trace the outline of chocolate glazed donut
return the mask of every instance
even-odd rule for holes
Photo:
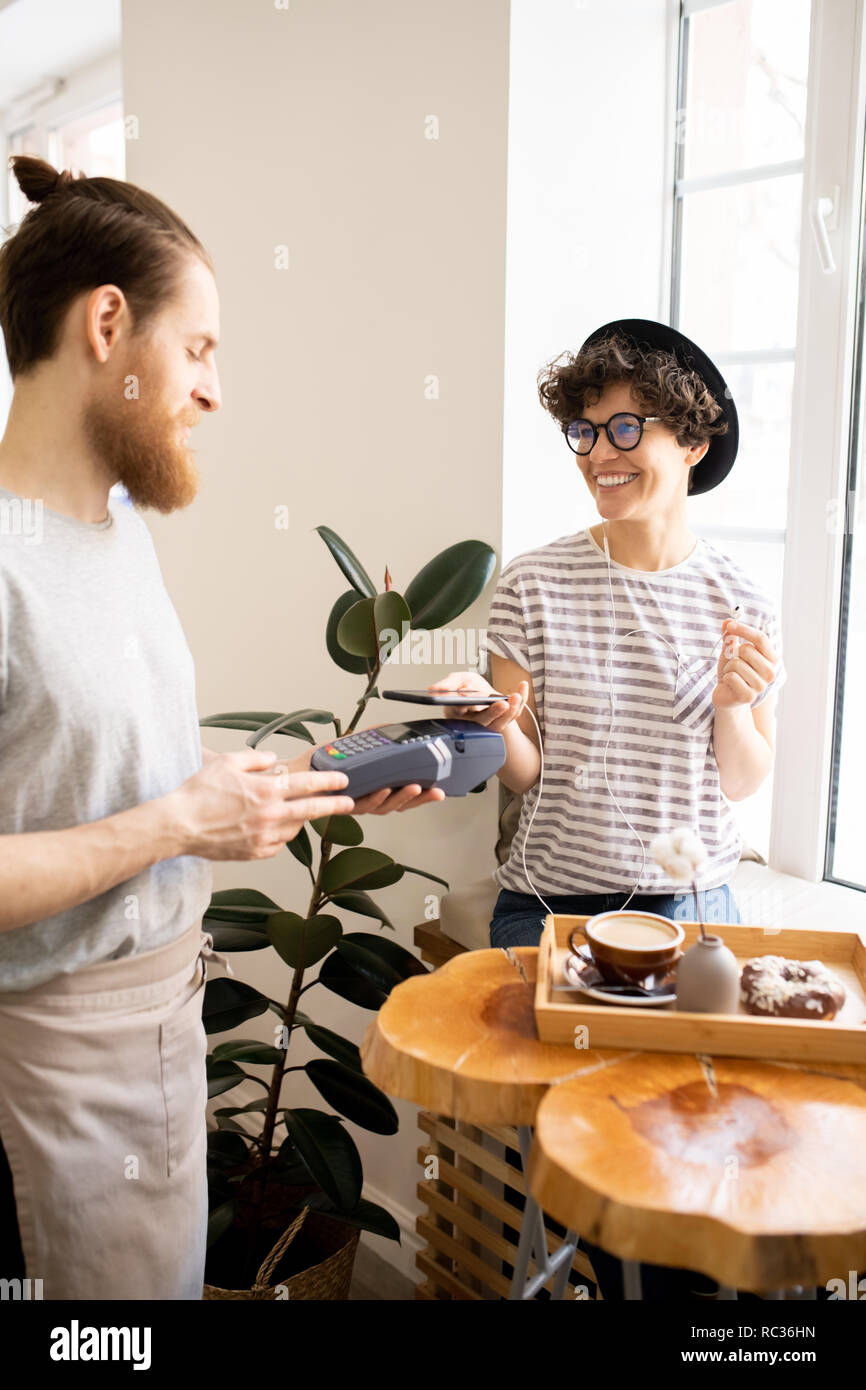
[[[843,1003],[846,993],[843,983],[818,960],[805,962],[769,955],[744,962],[741,977],[741,996],[747,1013],[781,1017],[833,1019]]]

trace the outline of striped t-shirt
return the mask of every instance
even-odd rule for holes
[[[732,560],[700,537],[687,559],[666,570],[645,573],[611,561],[610,576],[616,613],[613,629],[607,558],[587,528],[515,558],[502,569],[491,604],[487,634],[488,650],[518,664],[531,675],[544,754],[542,795],[526,846],[526,864],[535,889],[553,895],[631,891],[656,894],[689,891],[691,885],[675,884],[653,860],[649,847],[652,838],[683,824],[697,831],[708,853],[697,878],[699,891],[728,883],[739,860],[743,841],[722,788],[713,748],[714,692],[724,619],[740,604],[739,621],[764,630],[779,661],[775,678],[752,702],[753,707],[785,683],[780,626],[772,599]],[[531,893],[521,862],[526,830],[540,793],[538,781],[525,795],[508,859],[493,874],[502,889]],[[608,649],[613,635],[614,724],[612,733]],[[607,790],[607,783],[646,846],[645,864],[641,845]]]

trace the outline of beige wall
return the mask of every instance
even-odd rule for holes
[[[323,647],[325,616],[346,585],[312,527],[325,523],[344,536],[380,585],[386,561],[398,589],[437,551],[463,538],[478,537],[501,549],[505,199],[509,6],[500,0],[292,0],[285,11],[264,0],[123,0],[124,110],[139,119],[140,137],[128,144],[128,178],[159,194],[187,220],[215,257],[221,303],[222,410],[196,433],[203,483],[195,504],[170,518],[147,513],[165,577],[196,661],[200,714],[247,708],[286,710],[310,704],[350,714],[360,681],[334,668]],[[459,884],[493,869],[497,783],[482,795],[364,823],[367,843]],[[416,1107],[397,1101],[402,1132],[384,1139],[351,1126],[365,1164],[366,1194],[415,1213]],[[216,887],[255,886],[294,911],[306,907],[309,881],[288,852],[268,863],[216,866]],[[380,897],[407,946],[434,884],[409,874]],[[360,1042],[372,1015],[315,988],[303,996],[306,1012]],[[237,975],[275,994],[288,993],[289,972],[271,952],[234,958]],[[420,688],[448,668],[401,666],[390,684]],[[366,724],[422,714],[422,710],[380,701],[369,706]],[[302,1106],[320,1103],[313,1087],[296,1073],[285,1095]],[[205,741],[221,750],[241,746],[243,735],[209,730]],[[245,1036],[267,1036],[271,1015],[244,1025]],[[493,583],[468,620],[483,626]],[[274,247],[288,246],[289,270],[274,268]],[[289,506],[289,530],[275,529],[274,509]],[[439,400],[425,399],[425,377],[439,377]],[[439,140],[425,139],[425,119],[439,120]],[[346,915],[347,930],[370,930],[368,920]],[[393,1258],[397,1247],[372,1237],[372,1247]],[[298,1038],[296,1064],[313,1055]],[[289,753],[293,741],[277,738],[269,745]]]

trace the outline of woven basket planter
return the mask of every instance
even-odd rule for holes
[[[275,1300],[285,1298],[289,1300],[348,1300],[355,1256],[360,1237],[360,1229],[318,1219],[315,1214],[309,1217],[304,1231],[315,1234],[316,1242],[325,1255],[321,1261],[273,1285],[269,1282],[277,1264],[307,1219],[310,1208],[306,1206],[282,1235],[262,1263],[252,1288],[232,1290],[204,1283],[202,1300]]]

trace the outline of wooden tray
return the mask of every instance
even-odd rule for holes
[[[562,968],[571,929],[590,920],[586,916],[547,915],[540,943],[534,1010],[540,1041],[575,1046],[577,1027],[586,1028],[582,1046],[589,1048],[616,1048],[820,1062],[866,1063],[866,942],[857,932],[769,928],[751,925],[717,924],[706,929],[720,936],[741,962],[756,956],[775,955],[798,960],[820,960],[845,984],[846,1000],[834,1020],[772,1018],[750,1015],[741,1010],[736,1014],[708,1014],[676,1011],[675,1005],[640,1009],[596,1002],[581,995],[579,989],[554,990],[552,986],[567,983]],[[684,950],[701,934],[697,922],[678,922],[685,932]]]

